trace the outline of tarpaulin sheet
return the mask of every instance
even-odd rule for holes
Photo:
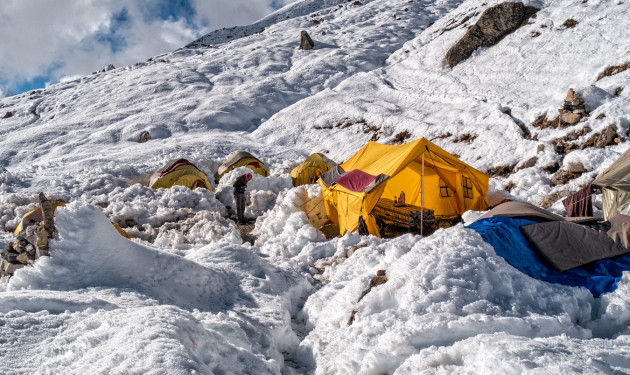
[[[522,272],[534,278],[548,282],[577,287],[586,287],[596,298],[604,293],[611,292],[615,290],[623,272],[630,270],[630,254],[610,259],[603,259],[582,267],[576,268],[560,273],[547,266],[543,262],[536,254],[525,237],[520,232],[520,226],[542,222],[543,220],[536,221],[527,219],[510,218],[498,216],[479,220],[467,227],[478,232],[486,242],[493,246],[497,254],[505,259],[508,263]]]

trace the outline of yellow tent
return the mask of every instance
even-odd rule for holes
[[[215,181],[218,182],[223,175],[236,168],[243,166],[249,168],[255,173],[265,177],[269,176],[269,171],[265,164],[248,152],[243,151],[239,151],[231,154],[228,158],[219,168],[215,177]]]
[[[291,172],[292,181],[294,186],[298,186],[302,185],[315,183],[318,177],[333,167],[336,163],[320,153],[313,153],[303,163],[293,169]]]
[[[150,187],[155,189],[160,188],[169,188],[178,185],[185,186],[193,190],[199,187],[205,188],[211,191],[211,185],[207,178],[207,176],[190,162],[185,159],[175,159],[170,161],[152,174],[149,183]]]
[[[488,206],[485,196],[487,192],[489,176],[473,168],[426,139],[422,138],[404,145],[385,145],[370,141],[353,156],[337,168],[331,170],[319,179],[328,216],[331,220],[339,225],[341,233],[358,230],[359,216],[363,218],[370,234],[379,236],[375,217],[370,214],[380,199],[394,200],[404,191],[407,204],[433,210],[436,217],[454,216],[469,210],[485,210]]]

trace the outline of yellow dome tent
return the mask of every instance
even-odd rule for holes
[[[161,188],[169,188],[176,185],[185,186],[193,190],[199,187],[211,190],[211,186],[205,174],[190,162],[185,159],[175,159],[170,161],[162,167],[155,171],[151,177],[149,182],[149,186],[154,189]]]
[[[265,164],[248,152],[243,151],[239,151],[231,154],[228,158],[219,168],[215,177],[215,181],[219,181],[222,176],[235,168],[243,166],[249,168],[255,173],[265,177],[269,176],[269,171]]]
[[[293,169],[291,172],[292,181],[294,186],[298,186],[302,185],[315,183],[318,177],[336,165],[334,162],[321,153],[313,153],[301,164]]]
[[[404,191],[407,204],[434,211],[436,217],[455,216],[469,210],[485,210],[488,206],[485,196],[487,192],[489,176],[473,168],[426,139],[422,138],[404,145],[385,145],[370,141],[347,161],[323,175],[318,181],[321,185],[327,213],[330,219],[339,225],[341,235],[348,231],[357,231],[359,226],[359,217],[362,217],[370,234],[380,236],[374,215],[371,213],[381,198],[393,201]]]

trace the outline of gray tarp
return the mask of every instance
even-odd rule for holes
[[[565,221],[564,217],[552,213],[542,208],[526,202],[510,201],[501,204],[480,217],[479,219],[489,218],[495,216],[533,218],[539,218],[552,221]]]
[[[630,216],[618,215],[615,220],[588,226],[562,221],[553,221],[523,226],[519,228],[523,234],[529,241],[538,254],[547,261],[552,267],[560,272],[587,264],[598,260],[622,255],[630,252],[627,246],[630,241]]]
[[[594,180],[592,184],[603,188],[603,210],[605,219],[609,219],[619,213],[630,201],[630,149],[623,154],[611,165]]]
[[[346,172],[342,169],[340,165],[335,165],[335,166],[320,176],[320,178],[324,184],[328,187],[332,185],[336,180],[346,174]]]
[[[542,208],[526,202],[514,201],[509,201],[499,205],[485,213],[485,214],[478,219],[483,219],[495,216],[500,216],[513,218],[517,217],[524,218],[533,218],[542,219],[550,221],[568,221],[577,223],[595,221],[601,220],[601,218],[591,217],[573,217],[569,218],[560,216],[552,213]]]

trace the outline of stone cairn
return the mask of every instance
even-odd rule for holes
[[[39,193],[39,198],[42,210],[43,221],[37,225],[32,225],[22,229],[14,242],[8,244],[2,252],[0,259],[0,276],[10,276],[17,270],[31,263],[40,257],[49,255],[49,247],[48,242],[55,230],[53,211],[51,203],[43,193]]]
[[[588,110],[584,103],[584,101],[574,90],[570,88],[565,99],[563,107],[559,111],[559,118],[561,127],[568,126],[576,124],[581,121],[584,117],[588,116]]]

